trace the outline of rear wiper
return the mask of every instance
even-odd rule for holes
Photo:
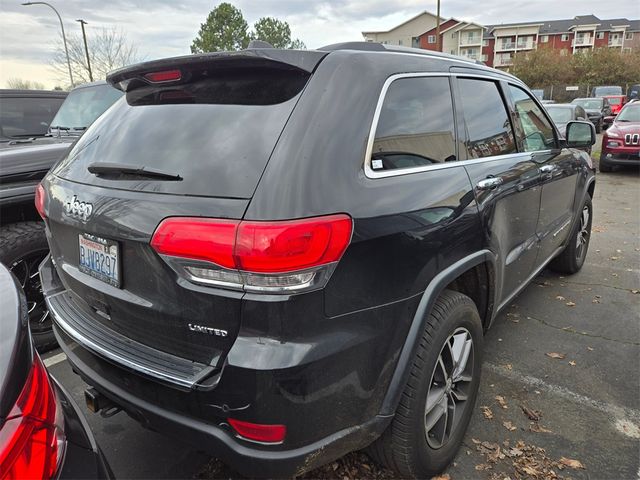
[[[62,130],[66,131],[70,130],[70,127],[60,126],[50,126],[49,128],[53,130],[54,129],[58,130]]]
[[[143,166],[134,166],[122,164],[103,162],[96,162],[89,165],[87,169],[89,172],[98,175],[124,175],[174,181],[181,181],[182,177],[179,175],[171,174],[147,168]]]

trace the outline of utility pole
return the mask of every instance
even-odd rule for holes
[[[79,19],[75,21],[78,21],[81,25],[83,38],[86,56],[89,76],[90,81],[93,82],[92,69],[91,71],[90,58],[87,43],[86,35],[85,30],[85,24],[89,24],[82,19]]]
[[[23,6],[38,5],[44,5],[50,7],[54,11],[58,18],[60,23],[67,61],[70,80],[72,88],[75,87],[70,62],[67,45],[65,34],[64,27],[62,20],[57,10],[53,6],[48,3],[44,2],[27,2],[22,4]]]
[[[440,42],[441,42],[440,37],[440,22],[441,24],[440,17],[440,0],[437,0],[437,16],[436,37],[436,49],[437,51],[441,51],[441,47]]]

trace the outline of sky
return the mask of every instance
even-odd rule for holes
[[[74,20],[82,18],[87,22],[87,35],[91,36],[92,30],[115,27],[125,32],[128,39],[137,45],[139,55],[145,60],[188,54],[191,43],[209,12],[220,2],[201,0],[49,0],[57,9],[62,17],[67,35],[80,34],[80,24]],[[250,26],[261,17],[274,16],[291,24],[292,38],[300,38],[310,49],[337,42],[362,40],[361,31],[387,30],[425,10],[435,13],[437,0],[234,0],[233,4],[240,9]],[[16,0],[0,0],[0,87],[6,87],[7,79],[16,78],[41,82],[47,89],[67,82],[51,69],[50,62],[60,37],[60,25],[52,9],[42,5],[23,6]],[[596,0],[465,0],[442,0],[441,15],[486,24],[571,18],[577,15],[593,14],[601,18],[640,18],[640,2],[636,0],[618,0],[611,2]]]

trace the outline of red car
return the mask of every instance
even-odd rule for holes
[[[610,172],[615,165],[640,165],[640,101],[635,101],[625,105],[617,116],[609,129],[605,131],[603,137],[599,167],[601,172]]]
[[[610,126],[613,122],[617,114],[620,112],[626,101],[626,96],[622,95],[609,95],[602,97],[607,100],[611,108],[611,112],[610,115],[604,117],[604,123],[605,127]]]

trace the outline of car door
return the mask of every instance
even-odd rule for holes
[[[540,266],[546,263],[564,243],[571,229],[571,222],[574,217],[574,202],[579,170],[579,162],[575,160],[578,153],[570,149],[562,148],[556,137],[550,120],[543,110],[526,90],[510,83],[507,88],[513,112],[517,138],[522,151],[529,152],[540,173],[541,196],[540,207],[536,228],[539,244],[536,266]]]
[[[517,146],[511,121],[499,81],[488,78],[467,78],[460,76],[456,80],[461,130],[461,134],[464,145],[460,148],[461,153],[466,155],[467,160],[479,159],[465,162],[465,167],[472,183],[483,222],[483,233],[485,241],[497,256],[496,289],[499,306],[504,305],[525,283],[532,273],[535,264],[537,247],[536,228],[540,203],[540,193],[538,165],[533,160],[531,154],[519,152]]]

